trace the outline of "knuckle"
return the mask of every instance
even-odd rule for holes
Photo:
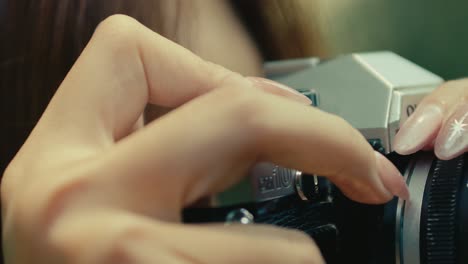
[[[46,183],[44,183],[44,178],[40,177],[25,185],[21,196],[17,196],[9,205],[6,215],[12,222],[13,226],[30,230],[23,234],[39,234],[46,237],[48,231],[65,213],[78,200],[78,196],[86,191],[89,181],[87,177],[78,177],[74,176],[65,178],[58,177],[62,175],[56,175],[56,180],[51,180],[48,178]]]
[[[229,116],[235,123],[237,127],[238,127],[253,139],[259,139],[268,132],[268,124],[266,116],[268,111],[268,104],[259,91],[251,91],[244,89],[229,89],[228,94],[229,98],[232,98],[229,105]]]
[[[47,244],[50,250],[54,255],[59,256],[66,263],[73,263],[73,260],[77,261],[80,256],[76,252],[81,252],[81,257],[83,257],[85,253],[80,242],[80,237],[82,232],[88,233],[87,226],[80,226],[70,221],[62,221],[61,223],[57,223],[49,229],[47,236]],[[93,244],[96,245],[98,241],[93,241]],[[80,219],[76,219],[77,223]]]
[[[119,34],[124,33],[124,36],[126,36],[134,30],[134,29],[138,24],[138,22],[133,18],[129,16],[117,14],[108,17],[99,23],[98,28],[97,26],[96,32],[111,34]]]
[[[266,116],[271,109],[271,106],[264,92],[254,88],[248,80],[239,74],[234,72],[229,71],[221,67],[213,67],[209,67],[213,70],[215,75],[213,85],[218,88],[214,91],[212,99],[219,104],[221,104],[219,109],[223,109],[226,120],[233,122],[233,125],[252,138],[263,135],[266,131],[267,127]]]
[[[102,221],[96,224],[99,220],[93,218],[88,215],[84,220],[78,221],[75,219],[68,220],[54,228],[51,237],[51,246],[57,256],[70,260],[87,260],[78,262],[81,263],[137,263],[136,257],[135,247],[141,246],[144,242],[149,240],[148,231],[143,226],[132,223],[120,224],[114,220],[114,225],[106,226],[101,226],[105,223]],[[89,244],[89,235],[83,234],[95,234],[93,243]],[[99,248],[99,252],[95,252],[95,248]]]
[[[136,42],[139,27],[142,25],[134,19],[128,16],[122,15],[112,15],[101,22],[96,29],[95,33],[93,37],[101,41],[104,41],[109,48],[122,48],[127,49],[133,47]]]
[[[40,210],[38,219],[41,221],[37,222],[43,227],[51,226],[68,209],[77,201],[78,201],[83,193],[86,193],[90,185],[89,177],[85,177],[81,175],[79,176],[75,176],[68,179],[59,180],[52,183],[46,192],[43,196],[43,200],[39,206]]]
[[[123,263],[130,263],[135,261],[135,252],[131,249],[133,249],[132,245],[141,245],[141,243],[146,243],[143,241],[149,241],[147,229],[137,225],[131,225],[124,228],[117,233],[111,240],[107,246],[105,250],[104,257],[104,263],[115,263],[120,260],[127,260]]]
[[[64,259],[66,263],[136,263],[134,248],[148,239],[148,231],[143,225],[139,225],[133,222],[129,222],[116,215],[112,215],[111,220],[109,215],[100,215],[99,213],[85,212],[80,213],[67,216],[51,228],[48,234],[48,244],[54,255]],[[94,240],[90,243],[90,238]]]
[[[1,202],[3,207],[10,202],[15,192],[14,189],[16,185],[15,182],[21,177],[22,173],[21,167],[12,162],[12,163],[9,164],[5,170],[1,179],[0,191],[1,197]]]
[[[21,162],[15,161],[9,165],[3,176],[1,189],[2,195],[3,220],[2,227],[11,247],[18,248],[18,253],[27,248],[31,249],[30,255],[24,258],[34,258],[37,256],[45,256],[50,248],[51,249],[48,238],[55,222],[63,215],[61,209],[65,208],[68,203],[70,194],[75,193],[76,188],[83,185],[83,180],[72,175],[71,179],[66,181],[61,180],[64,175],[48,174],[44,171],[32,169]],[[18,258],[17,253],[11,252],[11,258]],[[22,178],[26,175],[28,176],[27,181]],[[31,176],[29,171],[35,171]]]

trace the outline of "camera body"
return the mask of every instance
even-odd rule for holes
[[[317,93],[315,102],[318,107],[327,112],[335,114],[343,118],[356,128],[369,140],[378,140],[387,153],[392,151],[391,147],[394,137],[400,126],[415,109],[422,98],[442,83],[443,79],[438,76],[391,52],[373,52],[342,56],[332,60],[317,63],[313,66],[306,67],[292,71],[284,66],[286,62],[277,62],[267,63],[265,69],[269,78],[285,84],[307,94],[312,88]]]
[[[340,116],[361,132],[374,148],[384,154],[392,153],[392,142],[400,126],[414,111],[421,100],[443,82],[442,78],[391,52],[373,52],[346,55],[322,62],[316,58],[299,59],[283,61],[267,62],[264,68],[268,78],[287,85],[299,91],[311,99],[313,107],[317,107],[324,111]],[[259,163],[251,169],[248,177],[236,186],[211,198],[210,205],[214,207],[221,207],[250,202],[262,202],[297,193],[304,200],[307,193],[303,192],[302,173],[268,163]],[[313,184],[317,190],[320,181],[317,177],[313,177]]]
[[[467,241],[449,235],[451,231],[432,232],[434,227],[433,222],[441,219],[441,214],[430,215],[433,208],[453,208],[455,212],[468,198],[468,157],[463,157],[447,162],[438,161],[430,152],[405,157],[392,153],[392,142],[400,126],[414,111],[421,99],[442,83],[443,79],[391,52],[373,52],[347,55],[324,61],[314,58],[301,59],[265,63],[265,70],[267,77],[294,88],[310,98],[314,106],[342,117],[361,132],[375,149],[386,155],[399,169],[407,181],[412,199],[409,203],[395,198],[385,205],[366,205],[356,203],[346,198],[337,188],[324,178],[317,175],[306,175],[299,171],[281,167],[270,163],[259,163],[253,167],[243,181],[227,190],[207,199],[204,204],[184,209],[184,222],[218,222],[247,224],[254,223],[263,223],[302,230],[316,241],[327,263],[346,263],[350,262],[369,263],[462,263],[455,260],[467,259],[468,256],[457,256],[453,262],[430,262],[434,255],[450,258],[453,252],[425,242],[424,238],[459,247]],[[446,213],[446,221],[456,221],[467,225],[468,213],[455,214]],[[451,189],[454,195],[440,200],[436,194]],[[468,231],[460,227],[460,233],[468,238]],[[450,186],[446,185],[447,177],[453,179]]]

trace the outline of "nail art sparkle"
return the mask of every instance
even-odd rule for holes
[[[468,124],[465,124],[465,121],[468,117],[468,113],[467,113],[459,120],[455,119],[451,126],[450,131],[451,129],[451,134],[448,140],[449,141],[453,140],[456,136],[457,137],[461,136],[464,131],[465,133],[465,127],[468,126]]]

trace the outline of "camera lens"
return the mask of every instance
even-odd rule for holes
[[[403,172],[410,190],[411,197],[409,201],[399,200],[396,206],[390,204],[386,206],[386,214],[394,214],[395,260],[400,263],[418,263],[429,264],[442,263],[446,264],[455,263],[467,263],[468,257],[465,249],[467,245],[468,235],[468,229],[464,226],[468,225],[468,154],[449,161],[442,161],[435,158],[431,153],[421,153],[411,158]]]
[[[433,153],[421,152],[410,156],[401,156],[394,153],[387,156],[399,169],[404,176],[410,191],[410,199],[406,201],[396,198],[383,206],[365,205],[354,202],[345,197],[337,190],[333,201],[334,214],[333,218],[339,231],[339,243],[340,249],[338,260],[332,263],[345,263],[350,259],[359,259],[360,263],[407,264],[451,264],[468,263],[468,203],[468,154],[459,157],[448,161],[443,161],[436,158]]]

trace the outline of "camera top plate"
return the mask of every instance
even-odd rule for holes
[[[422,98],[433,90],[443,82],[442,78],[391,52],[384,51],[380,52],[358,53],[342,56],[315,64],[309,63],[308,67],[304,60],[283,61],[267,64],[275,66],[276,71],[268,70],[272,67],[266,67],[268,77],[303,92],[315,90],[319,98],[319,108],[342,117],[361,132],[369,140],[379,139],[387,153],[392,151],[391,145],[394,137],[400,126],[415,109]],[[302,66],[298,67],[293,66],[295,61]],[[282,72],[278,70],[283,63],[284,67]],[[316,57],[309,60],[317,61]]]

